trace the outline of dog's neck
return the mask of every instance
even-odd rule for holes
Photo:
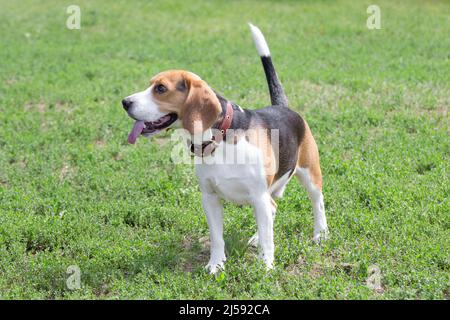
[[[214,89],[214,93],[215,93],[221,105],[222,111],[212,128],[218,129],[224,118],[226,114],[227,104],[230,103],[233,109],[233,118],[231,124],[230,129],[247,129],[248,127],[249,118],[246,110],[241,108],[240,106],[235,103],[230,101],[218,93]]]
[[[217,147],[219,142],[226,141],[226,133],[228,129],[236,130],[241,129],[245,130],[249,128],[251,113],[247,110],[242,109],[240,106],[226,99],[215,91],[214,91],[220,103],[222,111],[211,128],[219,130],[223,134],[219,136],[213,136],[213,139],[202,143],[200,146],[192,143],[190,148],[193,153],[201,157],[208,156],[214,153],[215,148]],[[231,123],[224,118],[231,117]]]

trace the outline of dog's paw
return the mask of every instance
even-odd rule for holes
[[[274,269],[274,258],[273,254],[265,255],[260,249],[258,256],[259,260],[264,263],[267,272]]]
[[[220,271],[222,271],[225,269],[224,265],[224,261],[218,263],[212,262],[210,261],[205,267],[206,270],[209,271],[210,274],[215,274]]]
[[[265,262],[266,270],[266,271],[270,271],[274,269],[274,265],[272,260],[272,262],[268,261],[263,261]]]
[[[249,240],[248,243],[248,245],[256,248],[257,246],[258,248],[259,239],[257,231]]]
[[[315,231],[313,237],[313,241],[317,244],[319,244],[329,239],[329,234],[328,229],[323,230]]]

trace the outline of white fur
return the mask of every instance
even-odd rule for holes
[[[264,168],[263,156],[261,150],[244,139],[240,139],[236,144],[221,142],[216,149],[213,155],[203,158],[198,158],[202,163],[196,165],[196,173],[199,179],[201,189],[210,193],[215,193],[224,199],[242,205],[249,204],[253,204],[254,198],[263,193],[267,193],[268,189],[266,181],[266,175]]]
[[[274,259],[273,224],[272,208],[269,190],[267,186],[262,153],[260,149],[251,144],[244,139],[240,139],[236,144],[221,142],[212,156],[203,158],[204,163],[196,165],[196,173],[199,179],[201,189],[203,196],[203,206],[206,213],[208,224],[210,228],[211,257],[207,267],[212,274],[222,268],[225,257],[223,237],[223,228],[222,205],[219,200],[221,198],[241,205],[248,204],[253,206],[258,227],[259,243],[262,250],[262,258],[268,268],[272,268]],[[239,155],[241,161],[232,161],[228,157],[232,155]]]
[[[328,230],[326,217],[322,192],[315,186],[311,179],[308,169],[304,168],[297,167],[295,174],[300,182],[304,185],[309,195],[312,204],[314,216],[314,229],[313,240],[316,242],[320,242],[320,240],[328,238]]]
[[[207,220],[210,231],[210,259],[206,267],[212,274],[224,268],[224,263],[226,259],[225,254],[225,244],[223,238],[223,206],[218,196],[213,193],[204,191],[202,194],[202,202],[203,208],[206,213]]]
[[[272,203],[271,197],[281,197],[287,184],[294,173],[307,190],[312,204],[314,216],[314,232],[313,239],[316,243],[327,237],[328,231],[322,192],[312,182],[308,169],[297,167],[295,171],[286,173],[269,188],[266,181],[266,174],[264,167],[262,151],[244,139],[240,139],[237,144],[221,142],[213,155],[203,158],[198,158],[201,163],[196,163],[196,173],[199,180],[202,193],[203,207],[205,211],[210,230],[211,250],[210,260],[207,267],[212,274],[224,268],[225,254],[223,235],[223,206],[220,199],[227,200],[242,205],[248,204],[253,206],[255,216],[258,228],[256,234],[249,240],[249,244],[254,245],[258,244],[261,250],[261,257],[269,269],[273,267],[274,257],[273,224],[276,208]],[[240,158],[240,162],[232,161],[236,156]]]
[[[281,198],[288,183],[294,172],[288,171],[283,176],[273,183],[269,189],[269,194],[271,194],[272,198]],[[257,247],[259,240],[258,232],[257,232],[249,239],[248,244],[254,247]],[[275,218],[276,210],[276,206],[272,205],[272,216],[274,220]]]
[[[274,260],[274,247],[273,230],[273,226],[274,214],[272,208],[270,194],[266,192],[255,198],[253,205],[255,218],[257,223],[257,228],[258,242],[261,250],[260,258],[265,262],[267,269],[272,269]]]
[[[262,33],[259,28],[250,23],[249,24],[252,33],[253,39],[258,52],[261,57],[266,57],[270,56],[270,53],[268,45]]]
[[[154,101],[152,96],[152,92],[153,86],[151,86],[144,91],[138,92],[125,98],[126,99],[132,102],[132,104],[128,111],[129,115],[136,120],[149,121],[147,122],[155,121],[166,115],[166,113],[161,112],[158,106]]]

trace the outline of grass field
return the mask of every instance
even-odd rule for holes
[[[381,31],[366,28],[367,8],[374,1],[108,1],[0,1],[0,296],[4,299],[142,299],[224,299],[257,298],[280,299],[448,299],[450,266],[449,248],[450,90],[450,7],[447,1],[375,1],[381,8]],[[153,73],[172,68],[188,69],[200,75],[214,88],[245,108],[261,108],[269,103],[264,74],[247,26],[248,20],[259,26],[265,34],[292,107],[307,119],[319,145],[324,176],[324,194],[331,239],[318,247],[311,241],[313,226],[311,207],[306,193],[293,179],[279,204],[275,223],[276,269],[267,274],[245,242],[257,230],[250,208],[225,205],[225,234],[228,258],[225,272],[214,278],[203,269],[208,259],[208,229],[193,167],[170,163],[170,133],[130,145],[125,141],[132,124],[119,103],[125,95],[144,89]],[[76,4],[81,7],[81,30],[66,29],[67,5]],[[73,291],[66,286],[68,266],[75,265],[81,269],[81,288]],[[381,290],[366,287],[369,266],[377,265],[381,273]]]

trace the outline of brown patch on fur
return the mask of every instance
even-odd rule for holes
[[[187,91],[189,90],[181,91],[177,89],[177,84],[181,81],[185,81],[185,79],[196,79],[201,80],[199,77],[192,73],[186,71],[178,70],[172,70],[168,71],[162,72],[153,77],[150,81],[150,85],[154,88],[160,84],[164,85],[167,89],[166,93],[160,94],[156,93],[154,90],[152,92],[153,98],[160,108],[161,112],[168,113],[175,113],[180,117],[182,106],[184,105],[189,92]]]
[[[268,175],[266,176],[267,186],[269,187],[273,184],[275,175]]]
[[[188,81],[189,94],[181,111],[181,116],[183,127],[188,130],[192,134],[200,133],[212,126],[219,116],[222,110],[219,100],[210,87],[202,80]]]
[[[317,145],[313,137],[310,129],[308,125],[305,120],[305,135],[299,147],[299,153],[298,166],[302,168],[307,168],[311,177],[312,182],[322,191],[322,176],[321,172],[319,154],[318,150]]]
[[[273,148],[271,142],[270,135],[270,131],[263,127],[259,124],[255,123],[251,123],[250,126],[251,129],[247,131],[246,136],[249,143],[259,148],[262,152],[263,156],[264,168],[266,175],[267,186],[270,187],[274,181],[278,166]]]
[[[192,134],[200,133],[211,127],[218,118],[222,110],[218,99],[211,88],[199,77],[191,72],[180,70],[169,70],[161,73],[152,78],[150,84],[155,88],[159,85],[164,85],[168,90],[163,93],[152,92],[153,98],[157,103],[162,112],[167,113],[176,113],[182,122],[184,128]]]

